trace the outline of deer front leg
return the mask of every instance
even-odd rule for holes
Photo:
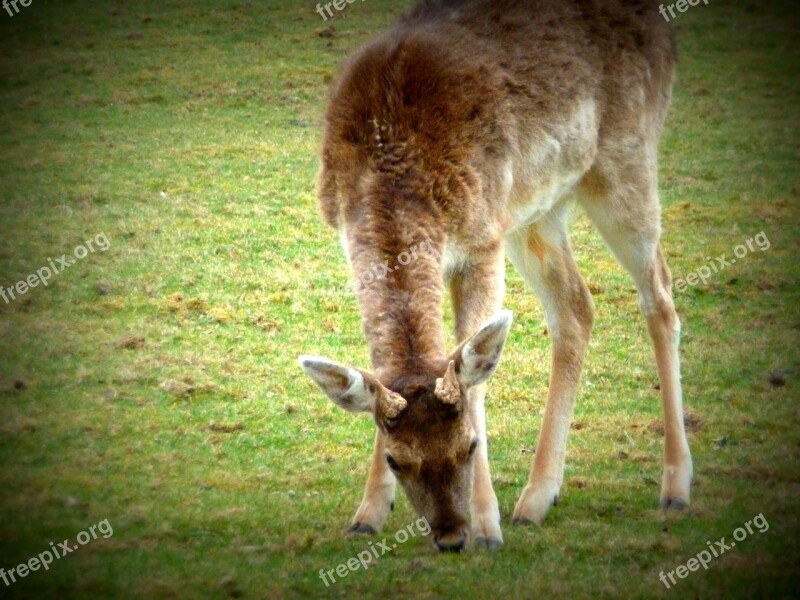
[[[396,479],[388,467],[385,457],[385,442],[383,434],[379,429],[376,434],[373,456],[362,501],[353,519],[348,532],[371,535],[377,533],[382,527],[394,505]]]
[[[563,481],[567,439],[580,375],[593,321],[593,304],[587,288],[578,271],[573,259],[562,221],[555,214],[550,221],[530,228],[526,232],[507,241],[508,257],[542,302],[552,342],[552,360],[548,396],[541,430],[528,482],[515,508],[513,518],[513,523],[541,523],[549,510],[557,501]]]
[[[457,339],[460,343],[474,334],[486,319],[497,312],[503,300],[505,271],[504,254],[500,248],[482,263],[465,267],[451,279],[451,292],[455,311]],[[479,440],[473,465],[473,487],[470,502],[473,540],[476,545],[490,549],[500,548],[503,544],[498,501],[492,485],[489,467],[484,403],[486,384],[481,384],[469,390],[471,419]]]
[[[681,509],[688,505],[690,500],[690,489],[693,472],[692,458],[685,430],[682,393],[680,379],[680,361],[678,351],[680,332],[680,321],[674,307],[671,290],[671,276],[659,245],[650,264],[638,278],[640,306],[647,319],[648,329],[654,346],[661,391],[664,416],[664,439],[663,474],[660,504],[664,509]]]
[[[556,503],[563,481],[563,474],[565,465],[566,445],[585,345],[573,340],[555,340],[553,348],[552,370],[548,398],[541,430],[528,483],[524,489],[514,511],[513,522],[517,524],[533,523],[541,524],[550,508]]]
[[[492,485],[489,467],[486,434],[484,402],[486,386],[483,384],[469,391],[472,396],[470,402],[471,406],[473,423],[480,439],[473,465],[473,487],[471,501],[472,535],[475,544],[492,550],[503,545],[503,538],[500,526],[500,515],[498,502]]]

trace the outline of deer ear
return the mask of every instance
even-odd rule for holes
[[[512,313],[508,310],[502,310],[482,326],[480,330],[462,345],[456,361],[456,371],[460,382],[466,389],[484,382],[489,379],[498,367],[503,350],[512,322]]]
[[[367,382],[363,374],[357,370],[320,357],[303,355],[298,360],[300,365],[306,373],[325,393],[335,404],[350,412],[369,412],[374,410],[377,390],[376,386]]]

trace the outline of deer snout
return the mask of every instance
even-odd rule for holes
[[[442,552],[459,552],[465,549],[467,542],[467,532],[464,530],[458,530],[450,532],[436,535],[433,539],[438,550]]]

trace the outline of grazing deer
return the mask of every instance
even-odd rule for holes
[[[485,383],[497,367],[511,323],[511,313],[501,310],[506,255],[541,301],[553,344],[548,398],[530,476],[513,513],[513,523],[540,523],[558,498],[563,481],[566,441],[579,379],[593,321],[593,302],[571,254],[566,225],[571,199],[576,197],[620,263],[632,275],[654,347],[666,424],[661,506],[680,509],[689,502],[692,462],[684,428],[678,352],[679,324],[671,294],[671,277],[659,246],[660,211],[657,187],[657,144],[671,96],[675,55],[671,33],[652,2],[632,0],[426,0],[402,17],[395,27],[356,53],[333,89],[327,113],[318,191],[325,220],[338,230],[352,270],[356,275],[428,239],[434,251],[357,291],[374,371],[365,372],[310,355],[299,358],[304,370],[336,404],[351,412],[371,412],[378,430],[365,494],[350,529],[374,534],[388,517],[398,479],[415,509],[431,523],[434,543],[441,550],[461,551],[472,534],[475,544],[490,548],[502,545],[499,508],[489,474],[484,406]],[[451,290],[458,347],[450,355],[445,352],[442,306],[445,282]]]

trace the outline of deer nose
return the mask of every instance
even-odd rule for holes
[[[443,552],[461,552],[466,546],[466,541],[467,541],[465,533],[461,532],[454,532],[435,537],[435,543],[438,549]]]

